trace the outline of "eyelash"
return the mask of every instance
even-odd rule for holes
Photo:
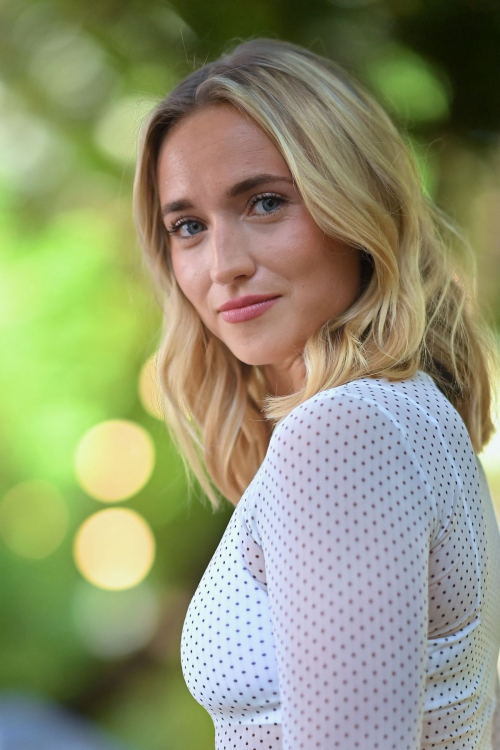
[[[183,215],[178,218],[177,221],[170,225],[166,230],[169,235],[173,235],[178,234],[180,228],[185,224],[189,223],[190,221],[200,223],[199,220]],[[249,202],[249,207],[251,208],[258,202],[267,198],[276,198],[283,204],[288,202],[288,199],[275,193],[264,193],[252,197]],[[178,236],[178,240],[187,240],[196,236],[196,234],[189,236]],[[280,210],[281,205],[274,210],[266,212],[266,215],[271,215]]]

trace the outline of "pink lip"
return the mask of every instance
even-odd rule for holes
[[[222,304],[217,310],[221,312],[231,309],[240,308],[271,299],[279,295],[258,294],[253,295],[248,295],[237,298],[234,298]]]
[[[237,308],[227,310],[220,313],[225,321],[233,323],[245,321],[261,315],[276,303],[281,297],[276,297],[274,298]]]

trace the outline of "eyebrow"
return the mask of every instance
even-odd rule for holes
[[[244,193],[264,183],[275,182],[281,181],[293,184],[293,179],[285,176],[262,173],[238,182],[225,192],[225,198],[232,198]],[[188,199],[182,199],[164,204],[161,209],[161,215],[164,216],[172,212],[194,208],[194,206]]]

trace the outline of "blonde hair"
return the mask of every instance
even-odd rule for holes
[[[411,377],[420,369],[430,374],[463,419],[477,454],[495,432],[491,416],[494,379],[500,371],[496,340],[477,309],[474,289],[467,286],[468,273],[475,275],[475,256],[463,235],[425,193],[412,151],[382,107],[340,66],[299,46],[274,39],[252,39],[188,75],[147,115],[140,137],[134,187],[134,219],[145,261],[164,313],[162,337],[158,355],[158,377],[163,392],[166,427],[183,460],[191,490],[192,471],[215,511],[222,505],[216,491],[236,505],[264,459],[273,429],[290,411],[320,391],[363,377],[384,377],[394,382]],[[309,337],[302,354],[306,373],[303,389],[280,398],[267,393],[263,368],[241,362],[204,324],[177,284],[170,259],[168,236],[161,217],[156,168],[160,147],[171,126],[195,111],[219,102],[229,103],[253,118],[277,146],[286,161],[306,207],[323,232],[361,250],[363,280],[358,298],[343,314],[328,321]],[[463,253],[454,251],[457,240]]]

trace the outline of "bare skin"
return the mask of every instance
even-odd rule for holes
[[[164,217],[165,226],[170,231],[169,240],[172,263],[177,283],[209,330],[222,341],[239,360],[248,364],[263,366],[270,394],[279,396],[297,392],[304,385],[305,371],[301,355],[307,338],[329,319],[344,312],[356,299],[360,283],[359,251],[341,244],[324,234],[305,207],[285,160],[269,136],[251,119],[229,103],[217,103],[188,116],[168,133],[161,147],[158,162],[158,187],[161,205],[181,200],[189,201],[192,207],[169,211]],[[278,301],[261,315],[243,322],[233,323],[224,320],[217,308],[228,299],[251,294],[281,295]],[[271,179],[229,198],[225,192],[240,181],[264,173],[283,179]]]

